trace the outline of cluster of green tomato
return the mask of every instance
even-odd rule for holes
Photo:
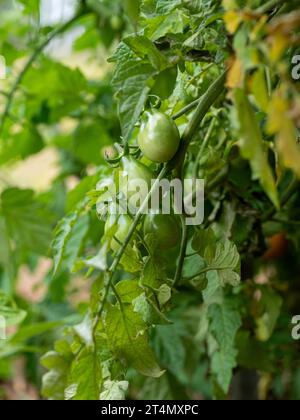
[[[156,163],[164,163],[168,162],[174,157],[178,150],[180,145],[180,136],[179,131],[174,121],[167,115],[156,110],[145,112],[143,118],[138,137],[138,145],[145,158]],[[148,235],[153,235],[158,249],[170,250],[178,245],[181,235],[180,223],[175,215],[169,215],[153,212],[146,216],[144,222],[144,238]],[[128,182],[137,180],[141,180],[145,181],[150,189],[151,183],[155,176],[151,169],[140,161],[130,155],[122,157],[120,161],[120,170],[127,175]],[[110,215],[106,222],[105,231],[106,235],[114,228],[115,233],[110,245],[112,251],[117,252],[126,238],[132,223],[132,218],[128,215]]]

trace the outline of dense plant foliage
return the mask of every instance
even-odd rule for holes
[[[6,79],[1,81],[0,150],[0,269],[0,313],[8,323],[8,338],[0,341],[0,386],[3,398],[7,398],[7,385],[13,380],[16,360],[25,360],[25,378],[47,399],[160,399],[227,398],[300,399],[300,368],[299,343],[291,337],[292,318],[299,313],[300,199],[300,149],[297,139],[300,122],[299,84],[293,62],[300,44],[300,14],[298,1],[222,0],[86,0],[77,2],[75,15],[61,24],[41,25],[39,0],[30,1],[18,0],[12,8],[9,1],[1,3],[0,52],[6,63]],[[146,221],[140,213],[118,217],[109,214],[110,186],[116,185],[122,167],[132,180],[142,178],[148,183],[154,178],[200,178],[205,180],[205,220],[201,226],[186,226],[185,216],[147,216]],[[50,187],[41,191],[25,188],[18,182],[8,183],[5,176],[8,166],[26,160],[52,149],[59,158],[59,171]],[[42,299],[33,302],[18,290],[20,274],[25,268],[34,274],[42,260],[49,257],[53,260],[43,279],[46,290]],[[72,52],[87,63],[85,71],[54,53],[67,36],[72,36]],[[88,292],[73,300],[79,278]],[[156,131],[152,133],[146,119],[158,117]],[[101,72],[87,71],[96,63]],[[167,142],[163,145],[157,140],[162,134]],[[243,395],[245,381],[248,386],[248,395]],[[143,195],[140,205],[147,204],[147,197]]]

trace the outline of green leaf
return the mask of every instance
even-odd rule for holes
[[[218,272],[220,283],[224,288],[226,284],[230,284],[232,286],[237,286],[240,281],[240,257],[236,245],[230,241],[226,239],[226,240],[218,242],[216,248],[211,256],[211,251],[208,247],[204,255],[204,259],[208,262],[210,268]]]
[[[7,327],[12,326],[19,324],[25,319],[26,315],[26,311],[19,309],[13,301],[0,290],[0,318],[3,318],[5,322],[5,326]]]
[[[98,122],[93,124],[89,123],[81,123],[74,133],[74,140],[73,151],[78,160],[86,164],[94,163],[97,165],[104,163],[104,155],[103,151],[105,146],[112,145],[112,140],[109,134],[106,130],[105,127]]]
[[[159,377],[163,374],[156,362],[154,355],[149,345],[147,329],[146,325],[138,313],[134,312],[132,306],[128,304],[124,304],[121,309],[117,306],[109,306],[106,317],[106,329],[109,345],[113,353],[118,358],[126,362],[126,364],[146,376]]]
[[[206,266],[198,271],[199,275],[199,279],[211,271],[215,271],[218,277],[220,286],[225,287],[228,283],[232,286],[237,286],[240,281],[240,257],[236,245],[228,239],[224,238],[218,240],[215,234],[211,228],[199,231],[194,237],[192,244],[193,248],[203,259],[206,264]],[[193,276],[197,278],[197,272]],[[200,266],[200,260],[198,264]]]
[[[175,319],[172,325],[156,327],[155,331],[154,340],[155,351],[161,362],[178,380],[184,383],[187,382],[186,362],[187,350],[184,343],[187,341],[187,328],[182,319]]]
[[[85,198],[87,193],[91,191],[95,186],[98,180],[98,176],[94,175],[90,176],[88,176],[82,179],[78,185],[68,193],[67,197],[66,208],[66,212],[70,212],[74,210],[78,203],[79,203]]]
[[[157,40],[169,34],[182,34],[185,26],[188,20],[179,10],[174,10],[173,12],[164,15],[160,15],[152,17],[145,19],[142,23],[145,27],[145,35],[153,41]]]
[[[154,13],[158,15],[162,15],[170,13],[172,11],[178,7],[182,5],[182,0],[159,0],[155,1],[151,0],[143,0],[142,5],[142,11],[149,14],[153,15]]]
[[[71,367],[68,379],[69,385],[65,391],[65,397],[69,400],[98,400],[99,398],[102,387],[102,369],[100,360],[96,352],[91,348],[84,348],[73,361]]]
[[[40,7],[40,0],[18,0],[18,2],[22,4],[24,7],[24,12],[28,14],[35,14],[39,13]]]
[[[272,356],[269,348],[263,343],[256,341],[255,338],[251,337],[249,331],[240,331],[237,336],[236,344],[238,351],[238,364],[243,367],[247,369],[256,370],[263,372],[272,372],[274,369],[273,365]]]
[[[116,289],[119,297],[123,303],[127,303],[129,304],[131,303],[143,293],[143,289],[139,286],[138,282],[134,280],[123,280],[116,285]]]
[[[146,262],[143,269],[141,281],[143,285],[150,288],[155,290],[160,288],[160,286],[166,282],[167,278],[165,271],[161,264],[159,260],[156,260],[156,258],[149,258]]]
[[[103,390],[100,395],[100,400],[114,400],[116,401],[121,400],[125,400],[126,398],[126,393],[128,389],[129,383],[126,381],[113,381],[109,380],[104,382],[103,386]]]
[[[116,53],[112,58],[111,61],[116,61],[117,64],[112,83],[117,92],[119,117],[121,122],[123,136],[125,140],[128,140],[132,132],[135,125],[138,120],[146,102],[150,88],[152,78],[156,71],[149,63],[142,60],[133,53],[127,45],[121,44]]]
[[[69,342],[67,340],[63,340],[56,343],[56,350],[46,353],[40,360],[42,365],[50,371],[43,375],[42,382],[42,395],[47,398],[51,400],[64,400],[65,394],[65,389],[67,385],[68,375],[69,370],[73,359],[73,356]]]
[[[236,307],[235,302],[228,298],[224,298],[224,301],[220,304],[213,304],[208,309],[208,313],[210,320],[210,325],[209,330],[214,337],[218,345],[218,347],[212,356],[212,370],[219,384],[224,392],[227,393],[230,385],[233,370],[236,366],[237,351],[235,345],[236,334],[242,324],[240,315]]]
[[[89,227],[89,219],[88,215],[82,215],[78,212],[73,212],[60,221],[55,231],[55,237],[52,244],[54,263],[54,271],[53,276],[57,275],[58,272],[67,269],[72,269],[77,257],[83,241]]]
[[[5,269],[10,279],[13,280],[15,276],[15,262],[14,258],[12,254],[11,243],[9,237],[7,228],[5,220],[5,218],[0,216],[0,262],[1,264]]]
[[[125,44],[127,44],[134,53],[142,59],[147,58],[153,67],[159,71],[162,71],[171,66],[170,65],[164,55],[162,55],[156,47],[147,37],[140,35],[130,35],[124,39]]]
[[[21,131],[13,135],[10,135],[9,138],[1,140],[0,153],[0,164],[8,163],[17,159],[24,159],[29,156],[38,153],[44,146],[44,142],[37,128],[31,125],[26,127]]]
[[[0,205],[2,209],[2,213],[5,220],[7,231],[10,239],[15,241],[17,246],[24,251],[30,251],[40,255],[45,255],[48,250],[49,244],[51,240],[51,217],[49,212],[34,196],[34,192],[30,190],[23,190],[15,188],[5,190],[2,194]]]
[[[133,300],[132,304],[135,312],[139,313],[146,324],[150,326],[153,325],[164,324],[168,324],[170,323],[165,317],[159,309],[152,303],[150,299],[149,300],[144,292],[142,294]]]
[[[65,326],[69,319],[64,318],[57,321],[53,321],[34,323],[30,325],[25,325],[21,327],[15,335],[13,335],[10,341],[15,344],[24,342],[33,338],[39,336],[57,328],[63,326]]]
[[[249,161],[252,169],[253,178],[259,180],[263,188],[270,199],[277,208],[279,208],[279,200],[274,178],[268,162],[267,155],[264,149],[262,134],[253,109],[247,96],[242,89],[236,89],[234,95],[238,115],[239,125],[239,130],[241,138],[239,143],[242,156]]]

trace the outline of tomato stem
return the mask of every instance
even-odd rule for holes
[[[266,13],[277,6],[280,6],[287,2],[285,1],[287,0],[271,0],[264,5],[257,9],[256,10],[258,13],[262,14]]]
[[[224,91],[227,72],[226,70],[210,87],[200,100],[193,116],[191,120],[187,126],[185,131],[182,137],[181,146],[179,150],[171,162],[174,168],[177,168],[177,173],[182,173],[182,170],[185,159],[186,154],[190,144],[197,130],[203,119],[211,107],[222,93]]]
[[[183,267],[186,256],[187,247],[188,241],[188,228],[186,224],[186,220],[185,216],[181,215],[182,229],[182,238],[180,251],[179,260],[177,266],[176,272],[173,284],[174,287],[176,287],[180,281],[182,276]]]

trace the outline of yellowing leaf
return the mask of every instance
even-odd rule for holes
[[[270,106],[269,113],[268,129],[271,134],[276,134],[276,148],[277,148],[280,160],[285,167],[294,171],[296,175],[300,178],[300,148],[297,142],[297,134],[296,129],[290,116],[289,115],[289,104],[280,94],[276,94],[274,97]]]
[[[270,55],[270,59],[274,62],[278,61],[279,60],[286,49],[286,48],[290,46],[290,37],[285,34],[278,33],[274,33],[274,35],[269,39],[270,41],[271,47],[269,55]]]
[[[236,89],[234,96],[238,115],[240,130],[240,134],[241,138],[239,144],[242,156],[249,161],[252,169],[253,178],[259,180],[263,188],[270,199],[277,208],[279,208],[279,200],[274,178],[264,148],[262,135],[253,109],[245,92],[241,89]]]
[[[300,179],[300,148],[297,142],[296,131],[294,126],[292,122],[287,120],[281,129],[279,133],[277,138],[276,145],[280,158],[282,162],[285,167],[293,170]]]
[[[244,72],[243,63],[237,58],[236,58],[230,70],[229,71],[227,79],[227,83],[226,83],[228,88],[233,89],[238,87],[242,87],[243,83],[244,76]]]
[[[265,73],[263,69],[264,68],[259,68],[255,73],[252,79],[252,82],[251,89],[256,101],[256,102],[264,112],[268,112],[269,101],[269,97],[266,80]]]
[[[226,26],[227,29],[230,34],[234,34],[237,30],[239,26],[242,21],[242,17],[241,14],[236,11],[232,10],[229,10],[229,11],[225,13],[224,19]]]
[[[268,111],[269,116],[267,128],[269,133],[272,134],[276,134],[281,129],[282,125],[287,117],[288,108],[288,104],[287,103],[279,93],[278,93],[273,96],[269,109],[269,113]]]

